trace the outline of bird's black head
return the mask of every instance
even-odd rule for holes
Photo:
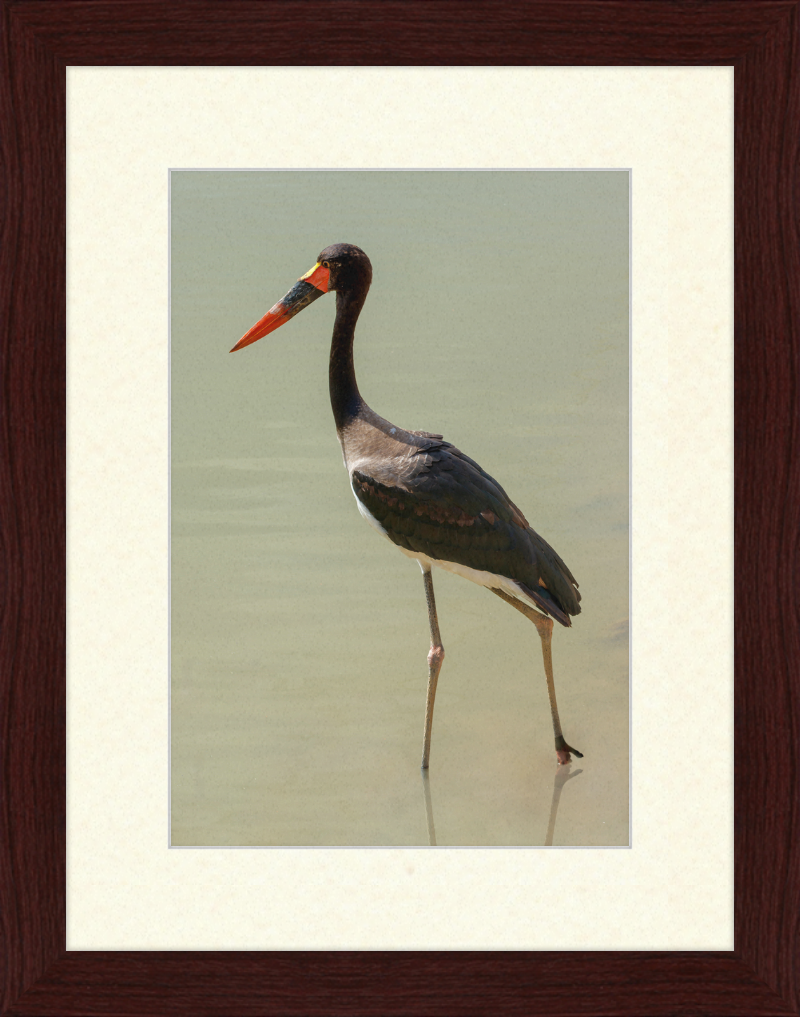
[[[358,246],[345,243],[337,243],[327,247],[318,255],[317,263],[330,270],[328,291],[365,290],[369,287],[372,277],[372,267],[369,258]]]

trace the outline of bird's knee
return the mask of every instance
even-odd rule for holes
[[[428,654],[428,661],[429,667],[434,668],[440,667],[445,655],[444,647],[441,644],[436,646],[432,646]]]

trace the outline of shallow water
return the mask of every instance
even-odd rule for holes
[[[172,179],[172,518],[171,799],[173,845],[620,845],[628,844],[628,444],[627,175],[620,173],[174,173]],[[583,610],[569,630],[556,626],[553,649],[556,688],[565,737],[585,754],[567,771],[557,769],[539,641],[534,626],[491,594],[457,577],[433,572],[445,658],[437,693],[429,780],[419,770],[427,675],[428,623],[420,569],[363,522],[348,485],[328,403],[327,361],[335,298],[322,298],[273,335],[231,357],[229,348],[313,263],[319,249],[339,239],[357,243],[370,254],[376,275],[356,335],[356,367],[362,394],[377,411],[399,425],[442,433],[498,479],[538,532],[556,548],[580,582]]]

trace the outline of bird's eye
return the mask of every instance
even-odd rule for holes
[[[331,266],[330,265],[328,261],[323,261],[322,264],[323,267],[327,269]]]

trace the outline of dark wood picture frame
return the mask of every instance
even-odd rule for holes
[[[800,852],[798,640],[797,568],[800,473],[798,398],[800,370],[800,1],[742,0],[655,2],[648,0],[302,0],[185,0],[0,0],[2,57],[0,63],[1,233],[0,446],[0,930],[3,970],[0,1012],[10,1015],[147,1014],[416,1014],[800,1014]],[[245,65],[266,63],[356,65],[733,65],[735,69],[735,456],[737,604],[735,634],[735,952],[65,952],[65,69],[67,65]],[[728,760],[707,760],[697,731],[698,766],[729,765]]]

